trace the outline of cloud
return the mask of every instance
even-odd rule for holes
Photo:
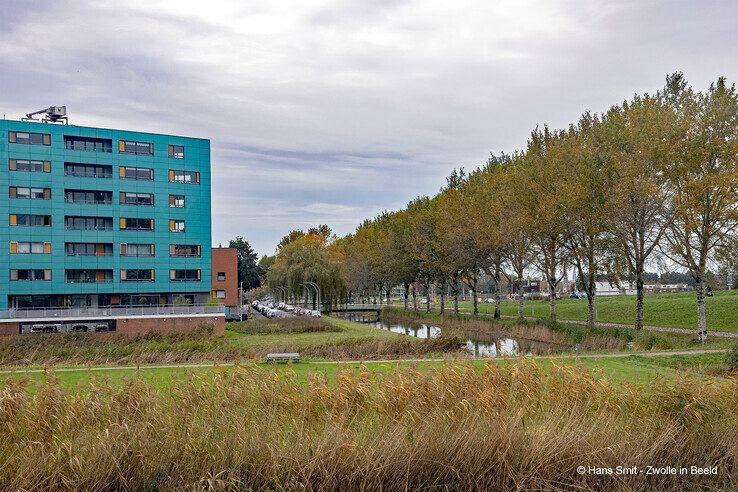
[[[415,195],[436,193],[453,167],[471,168],[483,162],[490,153],[522,148],[530,130],[538,125],[565,126],[586,110],[602,111],[637,92],[658,90],[668,72],[683,70],[696,87],[704,88],[720,74],[738,80],[738,63],[733,52],[738,41],[734,23],[738,6],[732,1],[592,1],[503,0],[499,2],[420,0],[327,0],[319,2],[156,1],[63,1],[55,2],[0,0],[0,59],[0,103],[9,118],[52,104],[67,104],[72,123],[205,137],[212,139],[214,243],[224,242],[238,234],[248,238],[259,252],[270,252],[288,230],[327,221],[339,233],[350,232],[366,217],[405,205]]]

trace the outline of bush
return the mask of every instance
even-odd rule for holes
[[[731,371],[738,371],[738,345],[735,345],[725,354],[724,359],[724,363],[728,365]]]

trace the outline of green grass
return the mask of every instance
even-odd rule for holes
[[[546,367],[579,365],[615,382],[646,383],[657,377],[674,378],[688,368],[720,366],[723,362],[724,354],[694,354],[690,355],[675,355],[653,356],[633,355],[625,357],[542,358],[538,360]],[[96,370],[54,371],[54,377],[58,378],[61,388],[68,391],[76,391],[93,384],[108,384],[112,386],[123,386],[132,379],[140,379],[159,390],[167,390],[173,383],[191,378],[197,381],[211,381],[216,374],[222,371],[231,372],[234,367],[213,365],[201,367],[165,367],[111,368]],[[360,364],[337,362],[333,363],[301,362],[294,364],[275,364],[255,363],[262,371],[273,371],[278,375],[289,369],[294,371],[299,381],[305,383],[311,373],[321,374],[334,383],[338,372],[349,368],[358,371]],[[412,367],[423,371],[454,362],[434,361],[421,361],[373,362],[369,361],[364,364],[372,374],[389,374]],[[0,374],[0,384],[26,377],[37,384],[46,382],[48,375],[42,372]],[[518,359],[511,358],[497,359],[477,359],[471,362],[480,370],[488,361],[505,366],[512,364]]]
[[[644,321],[645,325],[696,329],[697,322],[695,293],[691,292],[683,293],[659,294],[646,295],[644,301]],[[738,291],[721,291],[706,299],[707,323],[709,330],[738,331]],[[635,315],[635,296],[605,296],[597,298],[597,320],[602,322],[633,324]],[[565,299],[557,300],[557,318],[561,320],[587,320],[587,299]],[[548,317],[548,300],[531,301],[526,300],[524,304],[525,316]],[[502,315],[517,316],[517,300],[504,300],[501,304]],[[494,313],[494,305],[490,303],[479,303],[480,313]],[[461,301],[460,308],[471,311],[471,301]],[[451,307],[451,303],[447,303],[447,308]]]

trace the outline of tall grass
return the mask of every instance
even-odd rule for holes
[[[650,386],[613,385],[577,366],[561,366],[549,373],[533,361],[522,361],[503,369],[491,362],[480,371],[471,366],[457,363],[425,372],[411,368],[377,377],[363,369],[340,372],[334,384],[313,373],[304,384],[289,369],[285,375],[254,365],[218,372],[214,379],[174,382],[171,390],[160,394],[138,379],[119,389],[93,383],[81,393],[63,393],[51,374],[48,383],[31,393],[27,382],[7,384],[0,395],[0,488],[18,490],[220,490],[237,489],[264,490],[673,490],[738,487],[738,382],[729,379],[713,385],[699,385],[689,378],[672,383],[656,379]],[[718,465],[717,475],[598,475],[577,473],[577,466],[618,467]]]

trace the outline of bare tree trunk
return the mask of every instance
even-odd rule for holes
[[[476,316],[479,314],[478,306],[477,287],[478,280],[476,272],[475,272],[472,278],[472,282],[471,291],[473,298],[473,315]]]
[[[409,285],[408,283],[404,283],[404,310],[406,311],[408,310],[409,292]]]
[[[551,287],[549,282],[549,317],[552,321],[556,319],[556,292],[554,288]]]
[[[638,268],[636,272],[636,306],[635,329],[640,331],[643,327],[644,305],[644,288],[643,273],[642,268]]]
[[[705,295],[705,286],[703,278],[698,279],[696,294],[697,300],[697,306],[698,328],[701,332],[702,331],[706,330],[706,318]]]
[[[387,302],[386,303],[388,307],[391,303],[391,291],[392,289],[389,285],[386,291],[386,298]]]
[[[496,261],[493,279],[494,279],[494,301],[495,305],[494,314],[494,319],[501,319],[501,296],[500,281],[501,275],[500,271],[501,269],[501,265],[499,261]]]
[[[524,304],[524,295],[523,290],[522,279],[523,271],[518,269],[515,273],[517,280],[517,298],[518,302],[517,311],[518,319],[524,319],[524,310],[523,312]]]
[[[418,311],[417,294],[415,285],[413,285],[412,288],[412,295],[413,299],[414,311],[415,312],[417,313]]]
[[[379,305],[382,306],[383,302],[383,286],[384,285],[380,284],[379,289]]]
[[[440,299],[440,314],[444,315],[445,311],[445,284],[441,290]]]
[[[453,292],[453,298],[454,314],[457,318],[459,315],[459,303],[458,305],[459,299],[458,292],[459,290],[458,279],[455,278],[453,282],[452,288]]]

